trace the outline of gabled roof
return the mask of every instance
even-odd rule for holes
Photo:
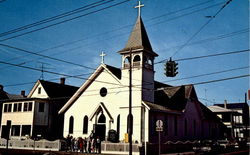
[[[160,112],[167,112],[169,113],[182,114],[178,111],[176,111],[168,108],[164,106],[152,103],[145,101],[142,102],[147,105],[149,108],[149,110]]]
[[[57,83],[41,80],[39,80],[40,82],[47,94],[50,98],[65,97],[70,97],[76,92],[79,87],[72,86],[63,84]]]
[[[82,94],[88,87],[91,83],[95,81],[95,80],[101,72],[103,72],[104,69],[108,75],[109,73],[116,81],[120,83],[121,73],[120,74],[121,70],[119,69],[108,65],[102,64],[95,70],[95,71],[76,92],[68,101],[60,110],[59,113],[60,114],[66,111]],[[107,82],[105,83],[109,83],[109,84],[111,83]]]
[[[195,90],[193,86],[194,85],[185,85],[181,86],[177,86],[175,87],[168,86],[170,87],[164,87],[164,89],[156,91],[155,94],[155,103],[161,105],[168,107],[169,109],[181,111],[185,109],[186,105],[188,100],[198,100],[196,94]]]
[[[71,97],[77,90],[79,88],[74,86],[62,84],[48,81],[42,80],[38,80],[34,86],[33,87],[28,96],[29,99],[37,88],[38,88],[39,84],[43,85],[42,86],[49,98],[61,98],[59,97],[67,98]]]
[[[92,114],[91,114],[89,118],[91,119],[89,119],[91,122],[95,115],[97,115],[99,112],[104,111],[105,111],[109,117],[109,118],[113,123],[114,120],[112,116],[104,104],[101,102],[96,108]]]
[[[126,53],[130,51],[130,50],[135,51],[139,50],[143,50],[149,53],[154,56],[159,56],[154,52],[153,52],[148,36],[142,20],[140,16],[139,15],[132,31],[125,47],[125,48],[118,52],[121,53]]]
[[[105,66],[113,73],[111,74],[113,74],[119,79],[121,79],[121,69],[108,65]]]

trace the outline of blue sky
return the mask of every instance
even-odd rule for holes
[[[184,58],[236,51],[249,49],[249,0],[234,0],[228,5],[214,18],[189,42],[190,44],[179,50],[179,46],[184,44],[210,19],[205,16],[212,16],[227,2],[224,0],[192,0],[187,1],[179,0],[143,0],[142,17],[152,46],[155,52],[159,54],[155,62],[171,57],[175,60]],[[124,1],[122,0],[111,1],[105,0],[106,4],[51,22],[8,35],[0,37],[0,43],[9,45],[31,51],[37,53],[43,51],[42,54],[94,68],[98,66],[101,61],[100,54],[103,50],[107,55],[104,62],[117,67],[121,67],[121,56],[116,52],[124,48],[137,16],[139,10],[132,8],[139,3],[135,0],[131,0],[122,4],[57,25],[18,37],[6,40],[7,38],[85,14]],[[240,69],[228,72],[195,78],[191,78],[183,80],[178,79],[202,74],[215,72],[249,66],[249,53],[250,52],[184,61],[179,61],[179,74],[174,78],[169,78],[164,75],[164,63],[155,64],[155,80],[163,82],[172,85],[180,85],[189,84],[232,77],[249,74],[249,68]],[[81,0],[76,0],[72,1],[64,0],[41,0],[37,1],[31,0],[6,0],[0,2],[0,33],[1,33],[57,15],[99,1]],[[212,105],[212,102],[221,103],[226,99],[230,102],[235,102],[244,101],[244,95],[249,88],[249,77],[199,85],[195,86],[199,98],[205,104]],[[93,70],[56,61],[50,60],[16,50],[0,46],[0,61],[36,68],[41,68],[41,62],[44,63],[44,69],[50,71],[72,75],[76,75],[88,73],[92,73]],[[0,84],[5,85],[4,90],[13,94],[19,94],[21,90],[26,90],[28,93],[34,84],[12,86],[11,85],[33,82],[37,81],[41,76],[41,72],[11,66],[4,64],[0,64]],[[67,78],[66,83],[72,85],[79,86],[85,81],[81,79]],[[60,76],[47,73],[44,73],[44,80],[60,78]],[[81,77],[87,78],[89,74]],[[58,47],[56,46],[64,44],[64,46]],[[206,99],[210,101],[202,100]]]

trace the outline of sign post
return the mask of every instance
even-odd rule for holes
[[[161,153],[161,145],[160,134],[163,130],[163,121],[161,120],[157,120],[156,123],[156,131],[158,131],[158,135],[159,145],[158,149],[159,147],[159,152],[158,150],[159,154],[160,155]]]

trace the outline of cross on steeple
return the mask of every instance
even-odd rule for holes
[[[102,50],[101,56],[100,54],[101,58],[101,63],[104,64],[104,56],[106,56],[106,55]]]
[[[141,4],[140,0],[138,3],[139,3],[137,7],[136,5],[134,8],[138,8],[138,15],[139,17],[141,13],[140,9],[141,11],[141,7],[144,7],[144,4]]]

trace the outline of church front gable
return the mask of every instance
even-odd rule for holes
[[[80,136],[84,137],[88,137],[95,128],[98,128],[98,131],[103,129],[105,125],[105,134],[106,136],[109,129],[115,129],[116,131],[117,125],[117,119],[119,115],[119,108],[123,103],[123,99],[120,93],[123,91],[124,87],[120,85],[119,81],[113,77],[110,73],[103,69],[95,78],[91,79],[91,84],[85,87],[84,91],[80,93],[78,91],[79,96],[78,97],[65,112],[64,133],[64,137],[71,133],[75,137]],[[105,117],[105,121],[98,121],[101,114]],[[80,89],[85,86],[83,85]]]

